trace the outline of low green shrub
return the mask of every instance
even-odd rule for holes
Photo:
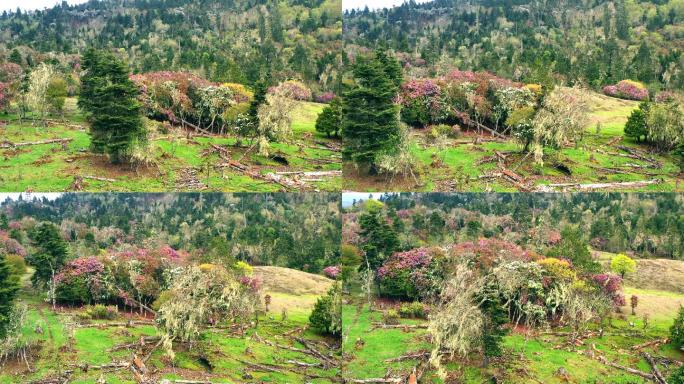
[[[422,302],[414,301],[416,302],[402,304],[399,310],[399,314],[400,314],[402,318],[426,318],[426,312],[425,307]]]
[[[399,312],[395,309],[388,309],[387,311],[383,312],[382,319],[384,324],[389,325],[395,325],[399,324],[401,318]]]
[[[92,306],[86,306],[83,312],[81,312],[81,317],[86,319],[99,320],[110,320],[115,319],[118,315],[118,309],[114,306],[106,306],[101,304],[97,304]]]

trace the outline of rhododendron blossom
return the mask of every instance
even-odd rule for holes
[[[330,278],[335,279],[337,278],[341,271],[341,268],[338,266],[329,266],[323,269],[324,274]]]

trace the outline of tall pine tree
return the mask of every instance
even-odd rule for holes
[[[376,160],[382,153],[392,153],[396,150],[400,140],[400,127],[398,117],[398,110],[394,100],[402,81],[401,68],[395,58],[388,56],[384,51],[378,51],[373,58],[359,58],[353,69],[355,84],[350,90],[343,95],[343,103],[342,112],[343,118],[342,129],[345,142],[344,157],[360,166],[367,167],[371,174],[376,172]]]
[[[134,83],[129,79],[129,71],[125,64],[112,53],[90,49],[83,55],[82,63],[85,73],[81,80],[82,84],[78,104],[81,109],[86,113],[90,122],[91,150],[96,153],[107,153],[112,163],[120,163],[127,160],[136,142],[145,140],[145,132],[140,112],[141,106],[137,100],[138,90]]]
[[[17,281],[16,276],[13,275],[10,267],[7,263],[4,255],[0,255],[0,341],[6,336],[6,327],[9,322],[12,311],[15,298],[19,289],[18,281]]]

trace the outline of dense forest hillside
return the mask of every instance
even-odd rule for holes
[[[330,194],[122,194],[64,194],[55,200],[33,199],[7,200],[0,207],[0,216],[5,223],[16,222],[16,227],[24,228],[29,234],[41,221],[51,222],[59,226],[64,238],[68,239],[76,256],[92,254],[94,250],[115,248],[124,243],[142,246],[150,242],[165,243],[175,249],[187,251],[204,261],[231,257],[257,265],[284,266],[318,273],[325,267],[336,263],[340,239],[340,221],[337,195]],[[29,241],[20,237],[19,243]]]
[[[403,250],[426,244],[432,245],[484,238],[504,237],[520,246],[549,247],[555,244],[565,231],[596,251],[619,252],[628,251],[645,258],[654,257],[684,260],[684,214],[681,195],[666,193],[625,194],[613,193],[541,194],[473,194],[435,193],[423,194],[403,193],[385,195],[381,199],[385,204],[393,224],[392,229],[400,242],[396,244],[399,249]],[[357,212],[364,204],[357,203],[345,213],[343,237],[346,242],[355,243],[358,235],[359,216]]]
[[[336,89],[341,61],[341,0],[108,0],[100,1],[92,0],[83,5],[68,5],[65,1],[61,6],[33,12],[4,12],[0,18],[0,56],[26,66],[32,66],[41,61],[58,59],[64,66],[77,66],[79,61],[78,56],[89,47],[120,49],[136,72],[145,72],[165,70],[191,70],[212,81],[253,84],[268,72],[274,81],[296,78],[326,90]]]
[[[465,70],[486,70],[513,80],[534,83],[564,82],[568,84],[584,83],[596,88],[628,78],[647,83],[653,88],[681,89],[684,85],[684,79],[682,50],[684,46],[684,8],[680,2],[671,0],[645,1],[622,0],[614,1],[548,1],[542,2],[522,0],[438,0],[422,4],[408,2],[399,7],[373,12],[368,10],[350,11],[345,14],[345,39],[352,53],[383,45],[398,52],[402,62],[415,77],[442,75],[453,67]]]

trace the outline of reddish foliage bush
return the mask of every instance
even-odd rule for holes
[[[618,84],[605,86],[603,89],[604,94],[609,96],[632,100],[647,100],[649,96],[649,92],[641,83],[630,80],[621,80]]]
[[[277,92],[282,92],[286,96],[292,99],[302,101],[312,101],[312,93],[310,89],[305,85],[301,82],[292,80],[288,80],[274,87],[270,87],[268,91],[271,95]]]
[[[606,273],[602,274],[597,274],[592,277],[593,282],[598,286],[602,293],[612,300],[613,304],[617,307],[624,306],[626,303],[625,298],[621,291],[622,289],[622,278],[617,275]]]
[[[330,278],[335,279],[337,278],[341,271],[341,270],[340,266],[329,266],[323,269],[324,274]]]
[[[331,92],[325,92],[320,94],[316,95],[315,100],[316,102],[321,103],[329,103],[336,97],[335,93]]]

